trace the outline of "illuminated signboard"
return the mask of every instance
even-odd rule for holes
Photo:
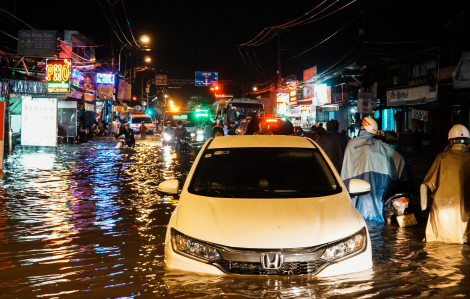
[[[76,70],[73,70],[72,73],[71,84],[80,88],[83,88],[85,83],[85,75],[82,73]]]
[[[57,114],[58,102],[57,98],[39,98],[25,97],[22,102],[22,112],[21,135],[21,144],[31,146],[57,146]]]
[[[66,92],[70,92],[71,64],[71,59],[48,59],[46,62],[46,78],[48,91],[49,93]]]
[[[115,78],[114,74],[110,73],[98,73],[96,77],[96,82],[97,84],[114,85],[115,83]]]
[[[283,115],[287,113],[288,104],[289,100],[289,93],[278,93],[277,96],[277,112],[279,115]]]

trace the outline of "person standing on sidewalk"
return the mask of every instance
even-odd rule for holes
[[[111,130],[112,134],[116,137],[119,135],[120,129],[121,124],[115,119],[114,119],[111,124]]]
[[[141,138],[141,139],[145,139],[146,135],[147,127],[146,129],[145,123],[146,122],[142,121],[140,127],[139,127]]]
[[[470,137],[469,131],[462,125],[456,125],[450,130],[448,138],[451,143],[451,149],[443,152],[438,155],[426,176],[420,188],[421,206],[423,211],[430,207],[430,211],[425,236],[426,242],[438,241],[447,243],[460,244],[468,243],[470,233],[469,229],[470,209],[470,152],[468,148]]]

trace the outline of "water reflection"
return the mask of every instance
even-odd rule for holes
[[[114,149],[115,141],[111,139],[93,141],[85,145],[65,146],[58,149],[38,148],[18,148],[6,162],[6,176],[0,198],[0,285],[10,297],[79,298],[86,296],[93,298],[132,298],[136,297],[195,298],[231,298],[352,298],[387,297],[394,298],[464,296],[469,274],[469,250],[466,245],[427,244],[423,243],[425,223],[405,229],[368,222],[373,249],[374,268],[364,272],[328,278],[300,277],[211,276],[165,269],[163,252],[165,232],[171,212],[178,203],[177,199],[159,194],[157,187],[162,180],[177,178],[183,184],[191,165],[191,158],[176,156],[170,146],[162,147],[156,138],[138,141],[135,149]]]

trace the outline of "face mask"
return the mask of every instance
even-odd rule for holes
[[[181,124],[180,126],[176,126],[181,129],[182,128]]]

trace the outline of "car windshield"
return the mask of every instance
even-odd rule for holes
[[[142,122],[143,120],[146,123],[152,123],[152,121],[150,117],[133,117],[132,120],[132,124],[137,124]]]
[[[191,127],[195,126],[195,113],[191,112],[190,113],[184,112],[185,113],[179,112],[180,113],[176,112],[172,113],[167,113],[165,117],[165,122],[171,121],[172,127],[175,127],[178,120],[182,121],[183,125],[186,127]]]
[[[189,187],[189,192],[194,194],[212,197],[265,198],[321,197],[339,193],[342,189],[322,155],[317,149],[289,148],[229,148],[227,149],[208,149],[203,152],[195,171]]]

